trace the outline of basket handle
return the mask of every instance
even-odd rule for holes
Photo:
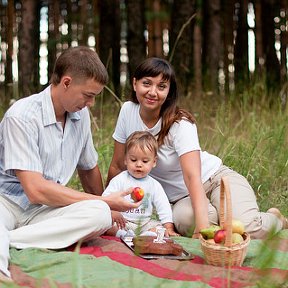
[[[229,247],[233,246],[232,245],[232,210],[231,197],[229,184],[228,177],[223,177],[221,178],[220,189],[220,226],[226,230],[226,236],[224,246]],[[225,202],[226,204],[226,212],[225,209]],[[226,220],[225,217],[225,213],[226,215]]]

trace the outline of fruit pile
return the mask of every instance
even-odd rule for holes
[[[225,242],[227,232],[225,228],[226,227],[221,227],[216,225],[212,225],[208,228],[200,230],[200,233],[206,241],[210,242],[214,244],[222,244],[222,246]],[[232,244],[237,244],[243,242],[244,240],[243,236],[245,231],[244,224],[239,220],[233,219],[232,222]]]

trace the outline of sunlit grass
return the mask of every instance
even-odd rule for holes
[[[256,93],[254,88],[252,91],[247,91],[247,94],[231,101],[222,102],[209,99],[202,101],[192,108],[197,117],[198,132],[202,149],[219,156],[223,161],[225,165],[229,166],[240,173],[248,179],[255,191],[261,210],[265,211],[270,207],[274,206],[278,207],[288,216],[287,200],[288,195],[288,111],[282,111],[276,100],[272,106],[264,96],[254,95],[249,93]]]

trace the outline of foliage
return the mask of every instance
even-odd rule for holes
[[[233,91],[235,87],[239,88],[246,87],[238,84],[243,82],[251,84],[256,77],[263,80],[269,88],[279,90],[287,81],[287,43],[286,39],[288,7],[286,1],[277,0],[271,1],[203,1],[197,0],[167,1],[97,1],[93,0],[79,1],[74,0],[66,1],[18,1],[0,1],[0,32],[1,44],[0,71],[0,86],[4,85],[7,89],[6,97],[8,103],[12,96],[11,86],[17,86],[21,97],[36,92],[41,85],[46,85],[51,75],[56,57],[64,50],[71,46],[86,45],[96,50],[111,75],[109,86],[120,94],[120,81],[132,74],[139,62],[145,58],[154,56],[169,59],[175,70],[178,77],[179,88],[186,92],[192,88],[195,95],[201,94],[202,89],[209,89],[216,93],[223,88],[227,91]]]
[[[281,208],[279,209],[288,215],[287,211],[288,183],[287,179],[288,171],[288,118],[287,111],[281,111],[280,99],[275,101],[272,105],[267,100],[266,95],[256,84],[256,86],[246,90],[244,94],[233,97],[225,102],[214,103],[208,99],[205,100],[196,105],[197,109],[196,113],[198,125],[198,132],[202,149],[212,153],[220,157],[223,161],[225,165],[229,166],[247,178],[255,191],[261,210],[265,211],[270,207],[275,206]]]

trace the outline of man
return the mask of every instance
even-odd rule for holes
[[[41,92],[19,100],[7,111],[0,125],[0,277],[0,281],[8,281],[11,276],[8,269],[9,257],[9,246],[20,249],[31,247],[57,249],[66,247],[78,241],[101,235],[112,226],[111,209],[121,211],[139,207],[140,203],[131,203],[122,198],[132,191],[123,191],[106,197],[102,197],[103,188],[101,175],[97,163],[98,155],[94,147],[90,128],[89,107],[94,105],[95,98],[103,89],[108,80],[107,72],[97,53],[86,46],[66,49],[57,59],[51,79],[51,85]],[[73,175],[76,168],[85,193],[69,188],[65,186]]]

